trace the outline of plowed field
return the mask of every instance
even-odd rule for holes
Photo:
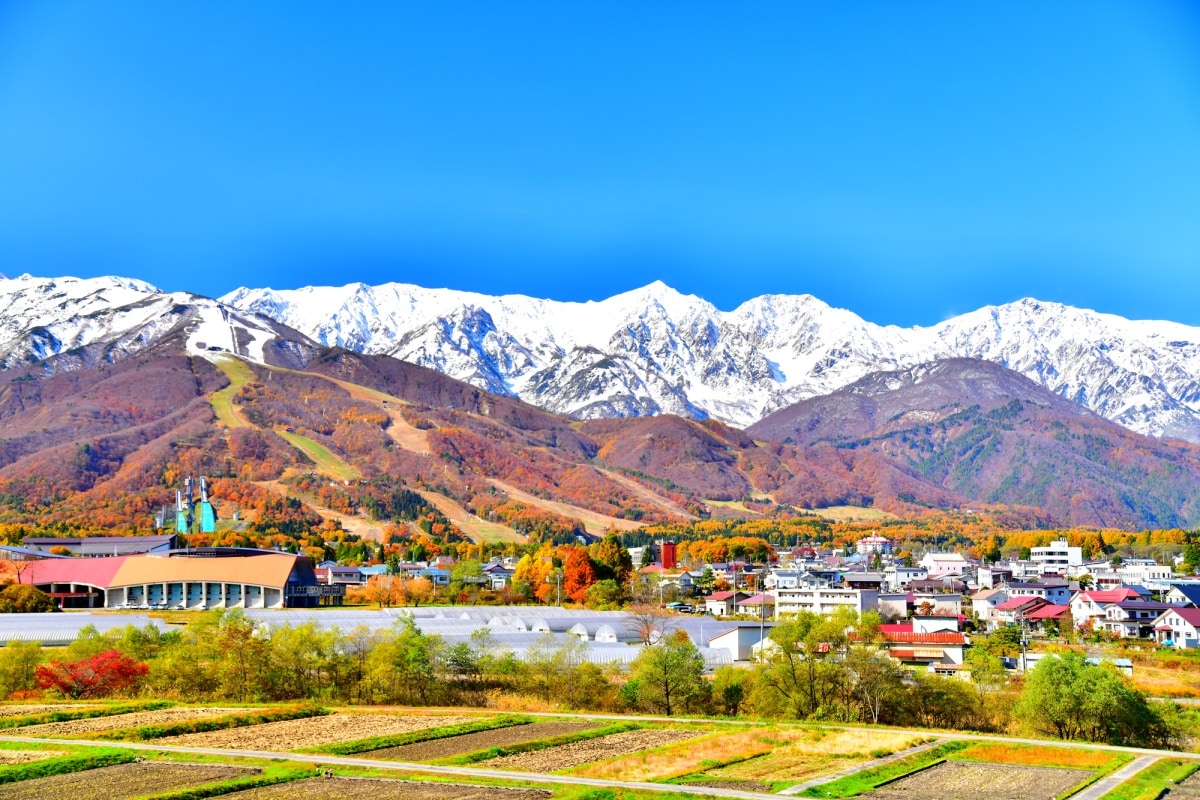
[[[224,795],[229,800],[363,800],[367,797],[371,800],[544,800],[550,796],[550,791],[455,784],[440,784],[384,779],[327,778],[315,778]]]
[[[529,752],[504,756],[479,763],[479,767],[509,769],[534,772],[551,772],[570,768],[594,761],[602,760],[705,735],[703,732],[651,729],[624,732]]]
[[[949,761],[888,784],[866,796],[872,800],[944,800],[949,797],[958,800],[1042,800],[1059,795],[1089,777],[1090,771],[1053,768]]]
[[[9,800],[117,800],[221,781],[258,773],[259,769],[221,765],[196,765],[159,762],[147,762],[117,765],[79,772],[0,785],[0,797]]]
[[[159,744],[177,746],[226,748],[277,752],[386,735],[400,734],[432,727],[455,725],[479,718],[463,716],[445,716],[397,715],[364,713],[360,714],[340,714],[268,723],[254,726],[183,735],[155,740]]]
[[[82,736],[98,732],[147,725],[158,725],[249,711],[254,709],[190,708],[171,708],[161,710],[140,712],[93,718],[28,726],[20,729],[21,735],[31,736],[60,737]]]
[[[58,711],[67,711],[99,707],[82,704],[24,704],[20,705],[0,705],[0,717],[29,716]]]
[[[546,722],[520,725],[494,730],[449,737],[413,744],[371,751],[362,755],[374,758],[402,761],[420,761],[440,758],[549,737],[572,733],[596,727],[596,723],[580,722]]]

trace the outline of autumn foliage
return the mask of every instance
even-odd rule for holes
[[[145,678],[149,671],[148,664],[136,660],[115,650],[110,650],[72,662],[51,661],[36,668],[35,679],[39,688],[56,692],[72,699],[85,699],[106,697],[132,690]]]

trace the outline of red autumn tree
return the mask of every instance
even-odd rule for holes
[[[576,603],[583,602],[587,589],[597,580],[595,570],[585,548],[577,547],[570,549],[564,561],[562,590],[564,594]]]
[[[110,650],[73,662],[52,661],[38,666],[35,671],[35,679],[39,688],[56,691],[63,695],[74,699],[104,697],[129,690],[137,686],[149,671],[148,665],[114,650]]]

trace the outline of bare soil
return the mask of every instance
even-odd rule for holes
[[[460,784],[442,784],[396,780],[334,777],[336,778],[314,778],[243,791],[223,796],[231,800],[362,800],[367,797],[373,800],[544,800],[552,795],[549,791],[529,789],[514,789],[490,786],[475,786]]]
[[[6,800],[44,800],[49,797],[58,800],[122,800],[256,774],[260,772],[257,768],[237,767],[225,765],[180,764],[163,762],[145,762],[125,764],[0,785],[0,796]]]
[[[535,772],[550,772],[567,769],[591,762],[607,759],[706,735],[702,732],[655,729],[645,729],[624,732],[529,752],[504,756],[479,763],[480,767],[508,769]]]
[[[1042,800],[1059,795],[1092,775],[1091,771],[1054,768],[948,761],[883,786],[867,795],[871,800],[944,800],[949,797],[958,800]]]
[[[351,714],[339,713],[333,715],[275,722],[225,730],[187,734],[155,740],[159,744],[177,746],[206,747],[280,752],[378,736],[401,734],[433,727],[454,725],[479,718],[470,716],[398,715],[369,713]]]
[[[528,741],[576,732],[596,727],[596,723],[582,722],[546,722],[520,725],[498,729],[442,738],[419,743],[381,749],[362,754],[368,757],[400,761],[419,761],[430,760]]]
[[[250,711],[255,709],[239,708],[171,708],[166,709],[60,722],[49,723],[27,726],[20,729],[21,735],[33,736],[60,737],[82,736],[99,732],[148,725],[158,725]]]
[[[14,705],[0,705],[0,717],[30,716],[59,711],[67,711],[99,707],[83,704],[18,704]]]

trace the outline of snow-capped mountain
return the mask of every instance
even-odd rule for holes
[[[755,297],[728,313],[658,282],[599,302],[566,303],[513,295],[501,297],[400,284],[314,287],[290,291],[242,288],[220,299],[226,304],[273,318],[323,344],[394,357],[429,367],[493,392],[512,395],[552,411],[587,418],[668,413],[715,418],[742,428],[793,402],[834,391],[874,371],[900,369],[943,358],[966,357],[989,360],[1014,369],[1055,392],[1137,432],[1200,441],[1200,329],[1169,322],[1140,321],[1034,300],[984,308],[930,327],[878,326],[808,295]]]
[[[58,369],[70,369],[73,363],[119,360],[176,336],[180,346],[196,354],[234,353],[255,361],[288,362],[288,353],[315,346],[301,335],[287,330],[273,320],[237,310],[208,298],[184,292],[165,293],[145,282],[117,277],[91,278],[40,278],[24,275],[16,279],[0,278],[0,368],[11,369],[54,358]]]

